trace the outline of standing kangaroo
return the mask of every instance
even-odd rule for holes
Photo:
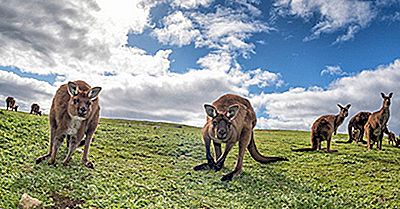
[[[372,113],[370,112],[359,112],[351,118],[348,124],[348,133],[349,137],[348,141],[337,141],[337,143],[350,143],[353,141],[355,141],[355,143],[361,142],[364,144],[368,143],[367,142],[363,140],[364,128],[364,127],[367,122],[369,117]]]
[[[311,130],[311,148],[292,149],[292,151],[301,151],[299,152],[308,151],[321,150],[321,142],[325,140],[327,141],[327,147],[326,152],[337,152],[337,150],[330,150],[330,146],[332,134],[336,134],[338,127],[342,124],[344,120],[348,115],[348,111],[352,104],[349,104],[344,107],[339,104],[337,104],[340,109],[339,114],[335,115],[325,115],[318,118],[313,124]]]
[[[258,152],[255,144],[253,130],[256,124],[256,115],[249,101],[248,100],[237,95],[230,94],[226,94],[214,101],[212,105],[205,104],[204,106],[207,114],[207,121],[202,130],[203,140],[205,145],[207,162],[194,167],[194,170],[209,170],[211,169],[217,171],[221,170],[228,154],[237,141],[239,144],[239,152],[235,169],[221,178],[222,181],[229,181],[241,173],[243,165],[243,159],[246,148],[248,149],[253,159],[261,163],[269,163],[279,161],[287,161],[287,158],[275,157],[265,157]],[[211,141],[213,142],[215,158],[217,160],[216,163],[211,155],[210,148]],[[223,155],[221,151],[221,143],[226,143],[226,146]]]
[[[372,149],[374,143],[377,142],[377,149],[380,150],[382,149],[382,141],[383,135],[385,131],[387,128],[387,123],[389,119],[390,115],[390,110],[389,110],[393,93],[390,93],[387,97],[384,93],[380,93],[383,99],[383,103],[381,109],[371,114],[365,126],[365,135],[367,138],[367,144],[368,150]]]
[[[63,85],[59,88],[54,96],[49,116],[51,132],[50,135],[50,148],[48,153],[36,159],[36,164],[50,157],[49,164],[51,165],[55,163],[57,152],[65,137],[67,137],[68,149],[68,153],[63,162],[64,166],[68,165],[72,155],[75,150],[82,141],[83,136],[86,134],[82,162],[87,168],[95,168],[92,162],[88,160],[89,147],[92,140],[92,137],[97,127],[99,119],[99,113],[100,109],[98,96],[101,90],[101,87],[97,87],[91,88],[86,82],[78,80],[80,81],[70,82]]]

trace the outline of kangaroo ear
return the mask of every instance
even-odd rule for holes
[[[68,86],[67,90],[68,88],[68,93],[72,96],[74,96],[78,95],[78,91],[79,89],[77,85],[73,82],[68,82]]]
[[[346,109],[349,109],[351,106],[351,104],[347,104],[346,107]]]
[[[217,111],[215,107],[211,105],[207,104],[204,104],[204,107],[206,111],[206,113],[209,117],[214,118],[217,116]]]
[[[384,98],[386,97],[384,93],[382,91],[381,93],[381,97]]]
[[[237,114],[239,109],[239,105],[235,104],[237,105],[233,105],[229,107],[227,112],[226,115],[230,120],[234,119]]]
[[[338,104],[337,105],[340,109],[344,109],[344,107],[342,105]]]
[[[392,92],[387,96],[390,98],[392,98],[393,94]]]
[[[90,90],[88,93],[88,97],[92,100],[98,99],[97,98],[99,94],[102,89],[101,87],[95,87],[91,89]]]

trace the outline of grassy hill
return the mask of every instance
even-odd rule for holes
[[[62,167],[62,159],[66,156],[65,143],[60,150],[55,168],[44,163],[36,165],[33,160],[47,151],[48,147],[49,130],[47,117],[42,117],[0,110],[0,208],[16,208],[22,194],[26,193],[43,201],[48,208],[56,208],[67,205],[85,208],[385,208],[400,208],[400,159],[400,149],[393,148],[384,143],[384,151],[366,151],[365,146],[333,143],[333,149],[339,149],[338,153],[328,154],[320,152],[304,153],[295,153],[290,151],[291,147],[309,146],[309,133],[294,131],[256,131],[255,137],[258,148],[264,155],[285,156],[291,161],[265,165],[258,164],[246,152],[243,174],[231,182],[220,182],[221,175],[233,169],[237,152],[237,144],[230,154],[222,171],[194,172],[191,167],[206,161],[200,134],[201,129],[173,124],[102,119],[91,148],[90,157],[96,165],[94,170],[88,169],[80,163],[81,153],[76,152],[69,167]],[[338,134],[333,140],[345,140],[347,136]]]

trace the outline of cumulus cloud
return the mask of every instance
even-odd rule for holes
[[[322,75],[320,76],[327,75],[333,76],[337,75],[341,76],[346,75],[348,74],[342,70],[340,66],[325,66],[325,69],[322,70],[320,74]]]
[[[391,117],[389,121],[389,127],[396,132],[400,132],[400,113],[397,108],[400,104],[400,95],[395,95],[398,89],[398,84],[400,81],[400,58],[391,64],[386,66],[380,66],[372,70],[365,70],[356,75],[342,78],[335,81],[326,89],[314,87],[308,89],[300,88],[293,88],[288,91],[282,93],[262,94],[254,96],[251,100],[259,113],[267,114],[269,117],[261,117],[259,121],[259,128],[285,129],[286,128],[302,130],[309,130],[313,121],[320,115],[329,114],[335,114],[338,112],[337,103],[345,105],[351,102],[350,115],[344,123],[345,125],[351,116],[360,111],[376,111],[381,107],[382,103],[380,92],[388,93],[394,92],[391,108]],[[340,131],[345,131],[345,126],[341,125]]]
[[[194,39],[200,35],[200,31],[194,28],[191,20],[184,16],[180,10],[164,18],[163,23],[165,27],[163,28],[158,28],[154,29],[153,34],[158,40],[161,44],[167,44],[181,46],[190,44]]]
[[[246,40],[252,33],[262,30],[267,27],[256,21],[253,23],[248,15],[241,15],[235,10],[221,8],[209,18],[196,13],[190,18],[182,12],[173,12],[163,19],[166,27],[154,32],[163,37],[168,44],[184,45],[195,37],[203,37],[218,47],[204,45],[214,50],[198,61],[200,68],[183,73],[174,73],[170,71],[170,56],[173,51],[169,49],[163,49],[151,54],[134,46],[127,46],[127,33],[141,33],[147,28],[151,30],[153,25],[150,15],[151,9],[165,1],[134,1],[122,0],[117,3],[106,0],[80,2],[76,0],[51,2],[37,1],[24,2],[16,0],[0,5],[0,66],[15,66],[22,70],[35,74],[55,74],[56,80],[53,84],[19,76],[13,73],[0,71],[1,88],[0,96],[13,95],[26,111],[32,102],[37,102],[48,111],[54,91],[62,84],[70,80],[86,80],[90,85],[103,87],[100,97],[102,108],[102,116],[123,118],[157,120],[179,122],[199,126],[204,120],[202,104],[211,102],[222,94],[227,92],[248,95],[250,86],[263,86],[277,85],[282,82],[279,74],[259,69],[244,71],[236,61],[236,51],[253,48],[241,45],[251,46]],[[205,29],[204,27],[199,35],[194,26],[199,27],[200,22],[206,26],[207,22],[213,23]],[[223,45],[217,38],[227,39],[224,43],[231,45],[228,50],[223,50]],[[234,29],[234,25],[223,25],[230,20],[235,21],[239,27]],[[171,36],[172,32],[179,33],[183,36]],[[197,23],[190,22],[197,18]],[[186,0],[182,5],[188,5]],[[182,30],[189,33],[183,34]]]
[[[254,53],[254,44],[245,41],[255,33],[267,32],[274,29],[264,23],[255,19],[250,15],[243,13],[243,9],[238,9],[236,10],[229,8],[218,7],[215,12],[209,13],[204,13],[196,12],[190,14],[191,18],[198,24],[201,32],[201,36],[195,43],[197,47],[207,47],[213,49],[234,52],[247,56],[250,53]]]
[[[207,6],[214,0],[172,0],[172,5],[175,7],[180,7],[186,9],[191,9],[196,8],[200,6]]]
[[[6,97],[10,96],[14,97],[18,106],[19,106],[19,110],[26,111],[30,111],[30,107],[32,103],[38,103],[41,107],[41,109],[47,112],[50,108],[51,101],[51,97],[55,92],[56,88],[48,83],[43,81],[39,81],[35,79],[31,78],[23,78],[13,73],[4,71],[0,71],[0,98],[1,98],[0,102],[1,106],[5,107],[5,101]]]
[[[296,1],[286,0],[275,0],[274,5],[278,14],[282,16],[286,16],[288,15],[302,18],[308,21],[312,18],[318,19],[317,21],[311,30],[312,34],[304,39],[304,41],[309,41],[320,37],[321,34],[327,33],[331,33],[343,30],[347,30],[346,34],[339,36],[334,43],[350,40],[350,39],[354,38],[354,34],[358,32],[362,28],[366,27],[375,17],[376,13],[371,2],[358,0],[332,0],[328,1],[322,0],[300,0]]]

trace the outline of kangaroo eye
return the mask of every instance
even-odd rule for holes
[[[88,105],[89,107],[92,103],[89,101],[85,103]]]
[[[214,120],[212,124],[214,125],[212,126],[217,126],[217,122],[215,121]]]
[[[75,99],[73,100],[74,104],[78,104],[79,103],[79,99]]]

